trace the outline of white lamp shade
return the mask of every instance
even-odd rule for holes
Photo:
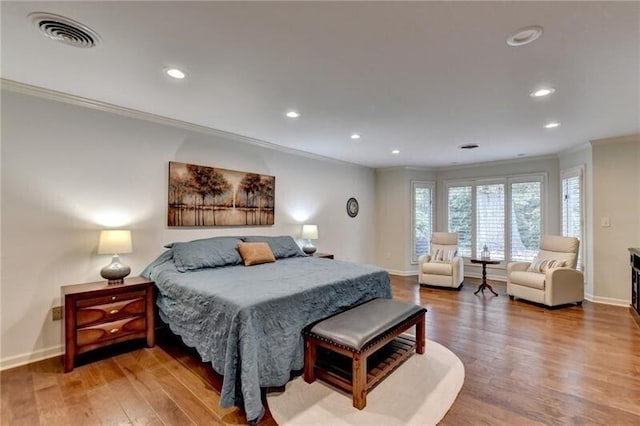
[[[308,239],[313,240],[318,239],[318,229],[317,225],[303,225],[302,230],[302,238],[304,239]]]
[[[132,252],[132,245],[131,230],[104,230],[101,231],[98,249],[98,254],[123,254]]]

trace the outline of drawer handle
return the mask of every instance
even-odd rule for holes
[[[119,330],[118,328],[114,328],[110,330],[110,333],[113,334],[117,333]]]
[[[114,309],[110,311],[109,314],[113,315],[114,314],[118,313],[119,311],[118,309]]]
[[[118,298],[116,296],[112,296],[111,299],[111,300],[115,300]]]

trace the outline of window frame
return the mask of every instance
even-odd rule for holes
[[[444,225],[447,233],[449,230],[449,187],[471,187],[471,223],[470,227],[471,231],[471,238],[470,243],[471,253],[471,257],[473,257],[474,249],[476,241],[475,216],[476,218],[476,197],[474,181],[470,180],[458,180],[454,181],[445,181],[444,202],[445,207],[444,218]]]
[[[511,239],[512,219],[511,214],[512,192],[511,184],[516,183],[522,183],[538,181],[541,183],[540,204],[541,213],[540,236],[546,233],[548,217],[546,209],[547,207],[547,190],[548,172],[538,172],[512,175],[445,180],[444,183],[444,200],[446,204],[444,211],[444,224],[447,230],[449,229],[449,188],[453,187],[468,186],[472,186],[472,217],[471,230],[472,234],[471,241],[471,258],[465,257],[465,263],[469,264],[468,259],[478,257],[480,254],[476,252],[477,238],[477,231],[476,227],[477,215],[477,204],[476,189],[478,185],[505,184],[504,195],[505,199],[504,206],[505,211],[504,214],[505,221],[504,226],[504,258],[498,266],[504,268],[508,262],[512,262],[511,257]]]
[[[579,255],[581,262],[577,265],[577,269],[583,272],[586,278],[587,253],[586,248],[587,235],[585,226],[586,224],[586,181],[585,164],[580,164],[580,165],[560,170],[559,188],[560,206],[560,232],[564,237],[564,217],[563,213],[565,206],[563,195],[563,181],[568,178],[575,177],[579,178],[580,187],[579,191],[580,199],[580,228],[581,232],[580,241]]]
[[[411,193],[410,191],[411,200],[411,264],[414,265],[418,264],[418,256],[416,254],[416,225],[415,221],[416,211],[416,207],[415,192],[417,188],[429,188],[431,197],[430,202],[430,208],[431,230],[432,234],[435,230],[436,219],[435,216],[436,185],[434,181],[411,180]]]
[[[540,182],[541,186],[540,197],[540,209],[541,213],[540,222],[540,237],[546,234],[547,224],[547,220],[546,209],[547,205],[546,200],[546,183],[547,173],[537,173],[535,174],[526,174],[507,177],[508,185],[508,196],[509,206],[505,205],[508,215],[505,228],[507,233],[507,239],[509,243],[508,249],[509,253],[509,262],[513,261],[511,258],[511,244],[512,220],[511,215],[512,189],[511,185],[514,183],[519,183]]]

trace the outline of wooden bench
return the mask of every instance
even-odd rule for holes
[[[354,408],[363,409],[366,405],[366,393],[414,353],[423,354],[425,350],[425,308],[405,302],[389,299],[375,299],[321,321],[303,330],[305,342],[304,367],[304,379],[308,384],[319,378],[352,394]],[[368,358],[380,350],[380,354],[386,351],[392,354],[376,361],[375,365],[368,365]],[[397,337],[414,325],[416,326],[416,340]],[[334,361],[321,362],[318,353],[319,348],[329,355],[339,354],[343,356],[334,356]],[[338,358],[346,359],[351,364],[340,368]]]

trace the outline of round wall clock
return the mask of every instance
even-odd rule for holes
[[[359,204],[357,200],[358,199],[351,197],[353,198],[349,198],[347,202],[346,207],[347,212],[350,217],[356,217],[359,211]]]

